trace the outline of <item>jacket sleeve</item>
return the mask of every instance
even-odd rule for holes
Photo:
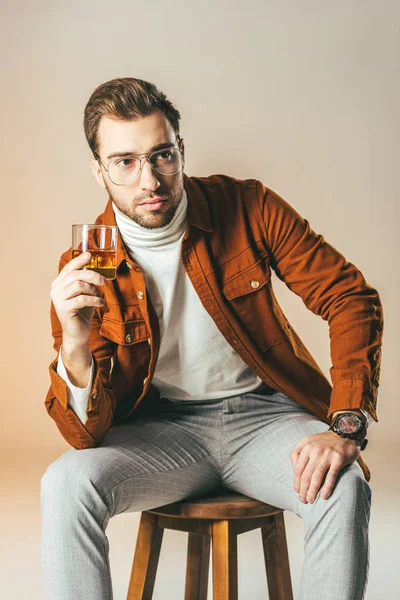
[[[284,200],[261,183],[257,182],[258,198],[266,230],[267,241],[271,252],[271,266],[282,281],[301,298],[308,309],[328,321],[329,327],[331,362],[330,374],[333,386],[328,413],[328,417],[336,410],[361,408],[367,411],[377,422],[376,405],[380,371],[383,328],[383,310],[378,292],[366,282],[361,272],[320,235],[314,232],[307,221],[303,218]]]
[[[115,400],[110,381],[110,371],[114,359],[116,348],[115,344],[100,334],[101,322],[96,310],[93,317],[89,345],[94,359],[94,376],[89,398],[86,421],[84,425],[68,403],[67,384],[57,373],[57,367],[58,355],[62,341],[62,328],[52,302],[50,312],[52,333],[54,341],[53,346],[57,353],[55,360],[51,363],[49,368],[51,384],[45,400],[45,406],[49,414],[54,420],[60,432],[66,441],[76,449],[82,449],[94,447],[100,443],[111,426],[115,405]],[[66,253],[61,258],[59,266],[59,272],[71,258]]]

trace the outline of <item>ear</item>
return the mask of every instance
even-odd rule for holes
[[[185,159],[185,151],[184,142],[183,138],[180,138],[179,142],[179,146],[182,153],[183,165],[184,167]]]
[[[104,181],[100,163],[94,158],[89,158],[90,168],[91,166],[92,173],[98,184],[104,189],[106,189],[105,183]]]

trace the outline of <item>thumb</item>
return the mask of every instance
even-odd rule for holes
[[[290,457],[291,463],[293,467],[294,468],[298,458],[305,444],[306,443],[304,439],[302,439],[291,452]]]
[[[295,467],[298,457],[300,454],[301,450],[297,449],[295,449],[291,452],[290,457],[291,463],[293,468]]]

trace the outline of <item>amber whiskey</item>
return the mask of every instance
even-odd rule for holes
[[[91,269],[97,272],[109,280],[115,279],[116,275],[116,250],[109,250],[89,249],[87,250],[91,255],[91,262],[83,267],[85,269]],[[73,259],[82,254],[82,249],[75,249],[73,252]]]

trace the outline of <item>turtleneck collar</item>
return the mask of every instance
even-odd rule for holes
[[[183,189],[183,197],[171,222],[163,227],[152,229],[148,229],[138,224],[134,221],[120,212],[113,201],[112,206],[115,216],[116,223],[119,229],[121,237],[125,245],[129,248],[153,248],[169,244],[177,241],[184,232],[187,224],[187,208],[188,204],[186,191]]]

